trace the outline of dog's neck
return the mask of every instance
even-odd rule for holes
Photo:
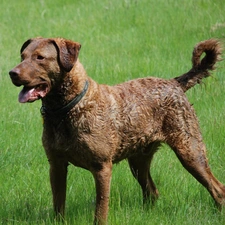
[[[59,85],[52,88],[52,89],[47,96],[43,99],[42,100],[42,106],[41,110],[42,114],[47,113],[54,115],[65,114],[69,111],[83,98],[87,91],[89,85],[88,78],[84,69],[82,65],[79,61],[77,61],[72,70],[64,75],[62,80]]]

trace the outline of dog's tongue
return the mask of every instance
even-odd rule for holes
[[[34,92],[35,94],[35,88],[29,89],[27,89],[23,88],[20,93],[19,95],[19,99],[18,97],[20,103],[25,103],[30,101],[34,101],[34,99],[33,99],[35,95]]]
[[[42,83],[42,84],[37,85],[34,87],[26,87],[25,85],[19,94],[18,99],[20,103],[33,102],[40,99],[40,98],[44,98],[48,92],[48,88],[47,84]]]
[[[28,88],[24,87],[21,91],[19,95],[19,99],[18,97],[20,103],[33,102],[36,100],[37,100],[44,97],[46,95],[47,91],[46,87],[44,86],[40,86],[38,87],[32,88]]]

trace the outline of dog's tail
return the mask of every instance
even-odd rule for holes
[[[210,71],[214,70],[216,62],[221,60],[222,48],[222,47],[219,41],[215,39],[208,39],[210,40],[203,41],[197,44],[195,47],[193,51],[192,60],[192,67],[190,71],[180,76],[175,78],[178,81],[182,88],[184,92],[196,85],[197,83],[201,83],[202,79],[207,77],[210,76]],[[203,59],[201,59],[202,53],[206,53]]]

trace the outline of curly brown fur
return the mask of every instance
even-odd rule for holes
[[[190,71],[186,73],[181,76],[175,78],[180,84],[182,88],[185,92],[192,87],[198,83],[202,83],[201,82],[202,79],[207,77],[210,76],[210,71],[214,70],[216,62],[221,60],[222,48],[222,47],[219,41],[215,39],[208,39],[210,40],[203,41],[197,44],[194,49],[193,51],[192,62],[192,67]],[[201,61],[201,57],[204,52],[205,56]]]
[[[19,95],[19,102],[32,102],[41,98],[43,105],[42,109],[44,121],[44,127],[42,140],[50,165],[50,180],[52,189],[54,209],[56,213],[64,214],[66,193],[66,180],[68,163],[87,169],[92,173],[96,184],[96,201],[95,224],[105,224],[107,220],[111,176],[113,164],[127,158],[132,173],[139,183],[142,189],[144,202],[153,202],[158,196],[158,191],[150,174],[150,167],[153,156],[163,142],[167,143],[173,150],[185,168],[204,186],[219,205],[223,205],[225,200],[225,187],[214,176],[210,170],[206,156],[206,150],[199,127],[198,121],[193,108],[187,99],[184,92],[196,84],[203,78],[209,76],[209,70],[212,70],[221,53],[218,41],[212,39],[198,44],[194,49],[193,58],[193,67],[189,72],[177,78],[168,80],[152,77],[133,80],[113,86],[103,85],[98,84],[88,76],[78,58],[78,53],[81,47],[79,43],[60,38],[52,39],[37,38],[26,41],[21,50],[22,62],[9,72],[12,82],[17,86],[24,86]],[[201,52],[206,52],[205,58],[200,61]]]

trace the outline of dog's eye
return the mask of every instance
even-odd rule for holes
[[[45,58],[43,56],[39,55],[37,55],[37,59],[39,60],[43,60]]]

